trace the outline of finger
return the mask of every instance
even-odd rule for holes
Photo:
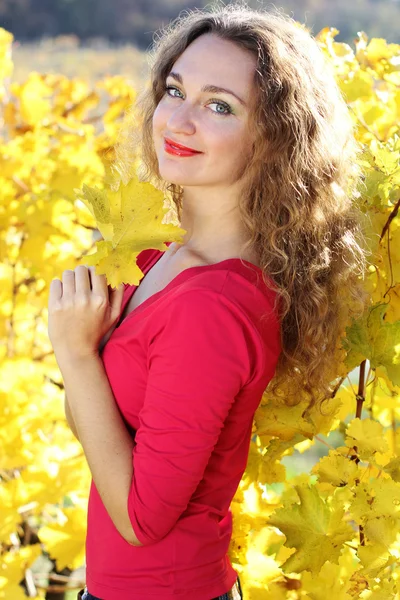
[[[75,275],[74,271],[70,270],[64,270],[62,276],[62,296],[64,297],[68,296],[69,297],[75,295]]]
[[[76,294],[85,294],[89,295],[91,287],[90,278],[88,270],[85,265],[78,265],[75,269],[75,284]]]
[[[125,288],[122,282],[116,289],[111,287],[110,288],[109,302],[110,304],[112,314],[119,316],[122,304]]]
[[[108,298],[108,292],[107,281],[105,275],[103,274],[100,275],[96,274],[94,266],[89,266],[89,270],[91,282],[93,292]]]
[[[49,305],[51,305],[57,301],[61,299],[63,291],[62,288],[62,283],[58,278],[54,279],[50,282],[49,297]]]

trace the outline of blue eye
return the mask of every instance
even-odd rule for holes
[[[215,99],[211,99],[211,104],[216,104],[222,107],[227,112],[211,111],[219,115],[226,116],[232,113],[230,106],[226,103],[220,100]],[[174,90],[180,93],[181,93],[179,89],[177,87],[173,86],[166,86],[166,91],[170,97],[180,97],[178,96],[172,95],[168,92],[171,90]]]

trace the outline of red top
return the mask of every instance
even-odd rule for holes
[[[232,587],[237,577],[227,555],[232,533],[231,501],[236,492],[247,464],[254,415],[267,385],[273,376],[281,347],[278,321],[273,309],[274,294],[263,282],[261,269],[246,260],[231,258],[215,264],[190,267],[181,272],[162,290],[154,294],[130,312],[114,331],[102,352],[103,363],[117,404],[128,429],[135,437],[136,444],[132,452],[134,471],[128,499],[128,510],[134,532],[143,546],[131,546],[119,533],[105,509],[92,479],[89,497],[86,548],[86,584],[90,593],[105,600],[208,600],[225,593]],[[139,254],[137,262],[144,274],[162,257],[163,251],[148,249]],[[125,285],[122,311],[137,287]],[[267,317],[261,324],[260,317],[266,313]]]

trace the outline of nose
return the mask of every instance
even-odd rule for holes
[[[192,113],[190,107],[182,102],[182,103],[173,110],[172,111],[167,121],[167,129],[172,132],[177,132],[189,134],[193,134],[196,130],[195,125],[193,121]]]

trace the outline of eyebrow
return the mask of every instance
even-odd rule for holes
[[[234,92],[230,90],[213,85],[205,85],[201,88],[201,92],[222,93],[226,93],[232,95],[244,106],[247,104],[238,96]],[[176,80],[183,85],[183,78],[179,73],[171,71],[167,77],[171,77]]]

